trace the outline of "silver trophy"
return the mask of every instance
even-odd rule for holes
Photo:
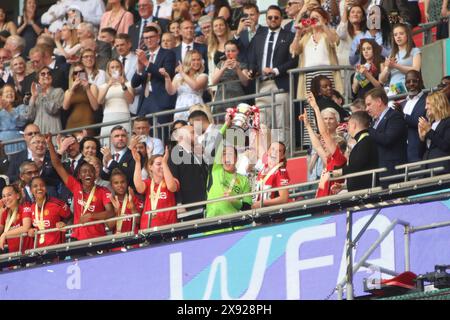
[[[251,106],[245,103],[241,103],[235,108],[234,108],[232,116],[233,116],[232,120],[232,124],[231,128],[236,129],[241,129],[244,131],[248,130],[250,126],[249,122],[252,117],[252,113]]]

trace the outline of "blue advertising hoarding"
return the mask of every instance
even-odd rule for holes
[[[345,275],[346,266],[345,257],[345,213],[331,217],[299,220],[281,224],[198,238],[121,253],[110,254],[92,258],[43,266],[0,274],[0,299],[251,299],[325,299]],[[409,222],[413,227],[450,220],[450,202],[438,201],[429,203],[395,207],[382,209],[359,242],[354,251],[354,259],[357,263],[366,251],[395,218]],[[435,264],[450,264],[450,233],[448,227],[411,234],[411,270],[417,274],[432,271]],[[404,271],[404,229],[398,225],[373,253],[367,262],[399,272]],[[380,277],[376,270],[362,268],[354,275],[355,295],[363,294],[362,279]],[[375,210],[356,212],[353,219],[355,236]],[[334,293],[330,299],[337,298]]]

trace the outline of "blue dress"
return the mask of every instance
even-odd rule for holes
[[[14,139],[23,138],[19,131],[22,130],[25,125],[33,120],[32,117],[33,116],[32,107],[28,106],[22,104],[14,108],[9,112],[4,109],[0,109],[0,140],[5,141]],[[5,151],[7,155],[19,152],[25,149],[26,147],[25,143],[21,142],[17,143],[5,145]]]

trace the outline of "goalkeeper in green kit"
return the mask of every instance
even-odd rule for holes
[[[208,178],[207,187],[207,200],[209,200],[242,194],[251,192],[251,187],[248,178],[236,172],[237,152],[235,147],[232,144],[222,143],[218,149]],[[245,197],[233,200],[228,200],[207,204],[206,209],[206,217],[208,218],[235,213],[241,210],[246,210],[251,209],[252,201],[251,195]],[[231,121],[227,116],[226,122],[220,130],[223,136]],[[230,229],[219,230],[221,231],[230,230]]]

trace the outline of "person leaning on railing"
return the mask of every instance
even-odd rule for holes
[[[28,235],[30,238],[34,238],[37,231],[43,231],[47,229],[59,228],[63,228],[66,224],[60,220],[70,218],[71,212],[68,206],[65,202],[55,198],[48,197],[46,188],[46,184],[43,178],[36,176],[31,181],[31,189],[35,202],[30,205],[32,220],[32,226],[28,231]],[[36,247],[38,248],[58,244],[64,242],[64,238],[63,233],[57,231],[49,233],[42,233],[36,236]]]
[[[62,164],[55,150],[50,134],[47,134],[46,140],[53,167],[56,171],[64,183],[74,196],[73,200],[74,224],[85,223],[97,220],[105,220],[114,216],[113,208],[110,200],[111,194],[107,188],[96,185],[95,180],[95,168],[90,164],[86,162],[82,164],[79,170],[78,177],[76,178],[68,173]],[[88,239],[107,235],[104,224],[90,225],[92,226],[81,227],[74,229],[71,238],[78,240]]]
[[[8,244],[8,253],[17,252],[20,248],[20,241],[19,236],[24,233],[27,233],[31,225],[31,209],[26,205],[21,204],[21,193],[17,186],[13,184],[4,187],[2,191],[2,198],[0,201],[0,249],[5,250],[5,244]],[[24,236],[21,248],[23,252],[31,247],[31,238]],[[14,238],[6,239],[9,237],[13,237]]]
[[[423,117],[419,118],[418,130],[420,139],[426,142],[427,148],[424,155],[424,160],[427,160],[442,157],[450,155],[450,104],[445,95],[441,92],[436,92],[429,95],[426,100],[426,113],[428,120]],[[450,161],[446,161],[444,162],[439,162],[427,165],[428,168],[444,166],[444,173],[450,173]]]

